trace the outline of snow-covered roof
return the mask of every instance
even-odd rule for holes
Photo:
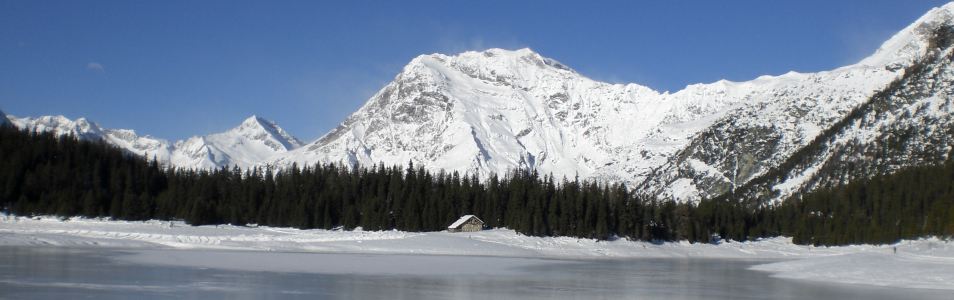
[[[450,228],[456,228],[462,225],[469,220],[469,219],[474,218],[483,223],[483,221],[473,215],[464,215],[456,221],[449,226],[447,227]]]

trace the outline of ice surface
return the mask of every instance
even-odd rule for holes
[[[231,226],[189,226],[180,222],[156,221],[134,222],[76,218],[65,220],[48,217],[30,218],[0,215],[0,246],[106,247],[111,248],[151,249],[155,248],[328,253],[444,255],[571,259],[676,258],[773,259],[785,261],[755,267],[756,270],[771,272],[780,277],[886,286],[954,289],[954,242],[933,238],[905,241],[892,245],[863,245],[839,247],[819,247],[796,245],[788,238],[782,237],[746,242],[723,241],[717,244],[691,244],[686,242],[660,243],[621,240],[605,241],[564,237],[529,237],[504,228],[471,233],[378,231],[361,231],[303,230],[286,228]],[[240,262],[233,268],[255,268],[264,266],[265,262]],[[276,258],[275,266],[297,267]],[[241,255],[233,255],[228,261],[240,261]],[[294,258],[292,254],[283,254],[276,257]],[[138,258],[149,260],[148,255]]]

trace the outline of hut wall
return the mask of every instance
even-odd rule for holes
[[[461,226],[461,227],[460,231],[465,232],[474,232],[481,231],[483,226],[478,222],[474,221],[470,221]]]

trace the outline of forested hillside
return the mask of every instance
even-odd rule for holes
[[[891,175],[881,176],[835,188],[822,189],[808,194],[801,198],[789,200],[779,211],[797,217],[794,221],[794,227],[788,230],[798,243],[835,244],[874,243],[890,243],[902,238],[915,238],[928,235],[951,236],[954,232],[954,162],[949,160],[940,166],[915,167],[903,170]]]

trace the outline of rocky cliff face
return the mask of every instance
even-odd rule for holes
[[[904,70],[904,76],[896,80],[828,128],[811,143],[789,157],[775,169],[765,175],[750,182],[733,197],[757,200],[761,203],[780,201],[820,187],[832,187],[858,179],[890,173],[905,167],[938,164],[950,158],[954,147],[954,62],[954,25],[949,24],[930,30],[929,50],[916,62]]]
[[[891,88],[921,89],[923,94],[932,94],[938,102],[951,97],[941,89],[927,91],[911,71],[927,68],[943,68],[948,62],[933,57],[947,48],[941,37],[954,20],[954,5],[949,4],[931,11],[887,41],[876,53],[857,64],[832,71],[808,75],[814,79],[803,82],[805,86],[791,86],[767,97],[772,100],[741,108],[695,137],[691,143],[640,186],[664,195],[683,186],[690,186],[689,190],[699,190],[702,197],[712,197],[727,193],[770,171],[796,172],[820,167],[803,166],[797,169],[789,164],[781,165],[822,135],[843,128],[846,118],[853,118],[857,109],[865,109],[874,101],[888,101],[880,98]],[[788,174],[793,179],[780,182],[772,199],[779,200],[797,191],[807,191],[817,186],[812,180],[804,181],[797,174]],[[943,118],[944,112],[922,110],[912,115],[918,121],[908,119],[909,125],[920,124],[930,132],[943,131],[946,124],[933,120],[919,120],[935,115]],[[859,163],[884,169],[890,169],[921,164],[910,159],[904,163],[891,163],[859,155]],[[876,147],[895,138],[891,133],[861,142],[865,148]],[[883,170],[870,167],[865,170],[853,170],[854,175],[839,181],[843,183],[852,178],[882,174]],[[850,136],[834,136],[838,143],[860,143]],[[937,155],[937,151],[925,149],[935,162],[946,157]],[[836,163],[829,164],[828,170],[855,167]],[[932,80],[939,82],[950,82],[951,78],[935,75]],[[928,131],[914,136],[940,142],[937,138],[930,138]],[[877,129],[871,128],[859,129],[860,131]],[[940,143],[941,148],[951,144]]]

